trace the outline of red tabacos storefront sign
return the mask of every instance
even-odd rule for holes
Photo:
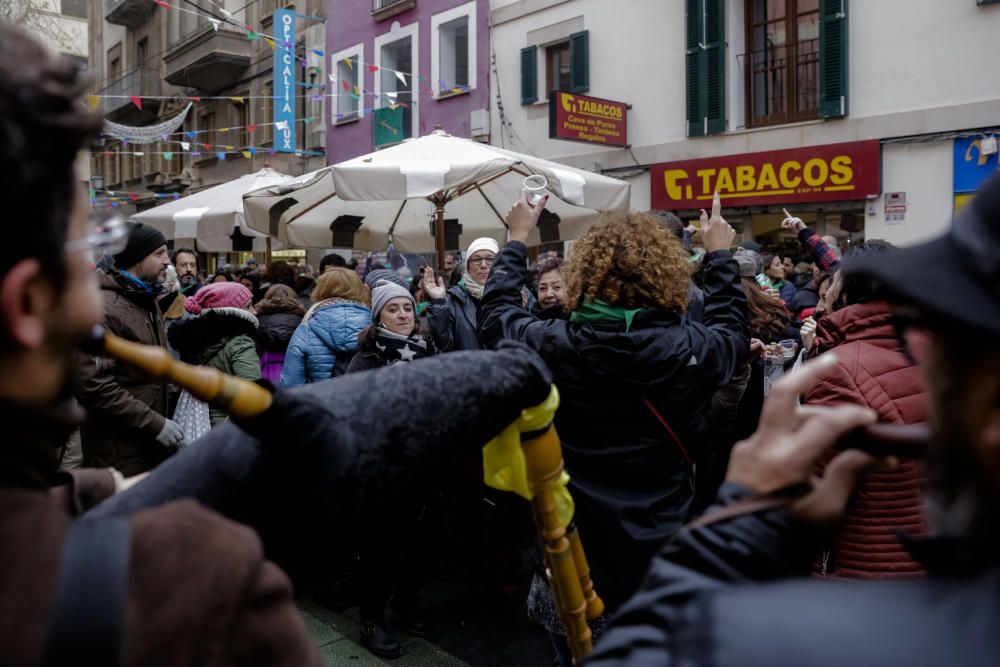
[[[549,126],[551,138],[622,147],[627,146],[627,116],[628,104],[560,91],[555,91],[549,101]]]
[[[651,166],[651,204],[654,209],[673,210],[709,208],[715,191],[719,190],[723,206],[742,206],[864,199],[880,193],[880,141],[873,140],[656,164]]]

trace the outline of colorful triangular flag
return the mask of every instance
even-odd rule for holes
[[[215,32],[219,31],[218,30],[221,25],[221,21],[216,19],[209,18],[208,20],[212,27]]]
[[[257,125],[255,124],[251,124],[247,126],[247,128],[248,132],[252,133],[253,132],[257,129]]]
[[[140,110],[142,109],[142,101],[141,97],[137,96],[129,96],[129,98],[134,105]]]
[[[189,139],[193,140],[195,139],[197,135],[197,131],[187,131],[186,134],[187,135]]]
[[[378,66],[372,64],[368,66],[368,70],[373,73],[378,71]]]
[[[235,103],[239,104],[243,104],[244,102],[244,97],[240,96],[232,96],[234,97],[230,97],[230,100]]]
[[[202,98],[199,96],[188,96],[187,99],[194,102],[200,102]]]
[[[397,78],[401,81],[403,85],[406,85],[406,81],[405,77],[403,73],[399,71],[396,71],[395,74]]]
[[[321,50],[313,49],[312,52],[317,55],[321,57],[325,57],[325,53]]]
[[[352,59],[348,58],[343,61],[347,66],[349,70],[353,71],[353,66]]]
[[[221,133],[228,133],[229,129],[230,128],[218,128],[218,130],[217,131]]]
[[[226,158],[226,154],[227,153],[219,151],[221,152],[216,152],[216,156],[219,161],[224,161]]]
[[[251,154],[249,150],[243,150],[241,152],[244,158],[249,159],[250,159],[252,155]]]
[[[250,147],[247,149],[250,154],[251,155],[255,155],[256,151],[256,148],[254,147]]]
[[[247,33],[247,37],[249,41],[256,41],[260,39],[260,34],[248,28]]]
[[[171,5],[170,5],[163,0],[154,0],[154,4],[168,10],[172,8]]]
[[[276,46],[275,42],[271,39],[267,37],[264,37],[264,41],[268,44],[272,51],[276,48]]]
[[[189,142],[185,142],[181,141],[180,144],[183,151],[189,151],[190,147],[190,143]]]
[[[166,150],[162,155],[165,160],[170,161],[172,160],[174,153]]]
[[[342,84],[343,88],[346,92],[350,92],[350,85],[349,81],[345,80],[342,80]]]
[[[101,102],[101,98],[96,95],[87,95],[86,100],[87,104],[91,111],[96,111]]]

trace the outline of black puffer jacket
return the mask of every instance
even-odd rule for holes
[[[266,351],[282,353],[286,351],[290,340],[296,329],[303,319],[303,315],[281,312],[274,312],[258,316],[259,325],[256,331],[256,341],[258,353],[261,354]]]
[[[520,341],[539,352],[553,372],[563,401],[555,419],[577,508],[577,518],[596,584],[612,612],[637,588],[650,558],[685,521],[693,498],[691,471],[684,454],[643,400],[647,398],[667,420],[693,458],[706,435],[708,409],[713,393],[728,381],[748,352],[745,297],[740,287],[738,266],[727,250],[706,256],[704,324],[692,323],[677,313],[647,309],[637,314],[628,333],[623,322],[573,323],[561,320],[540,321],[521,306],[520,288],[529,277],[525,246],[513,241],[497,255],[481,305],[479,329],[482,342],[492,347],[505,338]]]
[[[1000,651],[1000,595],[1000,575],[996,545],[961,540],[916,542],[909,545],[932,575],[927,579],[884,582],[823,581],[805,578],[821,544],[821,536],[795,519],[784,509],[774,509],[685,530],[654,559],[641,589],[622,609],[598,642],[584,667],[629,667],[695,665],[875,667],[974,666],[993,664]],[[718,496],[721,507],[750,496],[737,485],[725,485]]]

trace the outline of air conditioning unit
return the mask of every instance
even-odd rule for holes
[[[311,150],[326,150],[326,131],[325,126],[319,125],[310,129],[308,136],[308,148]]]
[[[475,139],[487,139],[490,134],[490,117],[488,109],[480,109],[471,111],[470,116],[470,138]]]

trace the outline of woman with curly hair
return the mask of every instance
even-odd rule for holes
[[[740,285],[739,269],[729,250],[735,231],[721,218],[719,201],[716,197],[711,218],[703,212],[701,235],[706,249],[703,324],[683,317],[688,301],[689,262],[681,243],[660,222],[645,214],[607,213],[576,242],[563,273],[570,320],[538,320],[521,304],[520,289],[529,278],[525,243],[546,203],[531,207],[523,196],[507,215],[512,240],[497,254],[481,304],[478,331],[484,345],[491,348],[504,339],[519,341],[536,350],[549,364],[562,399],[555,419],[576,504],[576,520],[588,552],[593,579],[612,613],[637,589],[651,557],[687,520],[693,497],[694,465],[708,428],[710,397],[729,380],[750,350],[746,322],[746,300]]]

